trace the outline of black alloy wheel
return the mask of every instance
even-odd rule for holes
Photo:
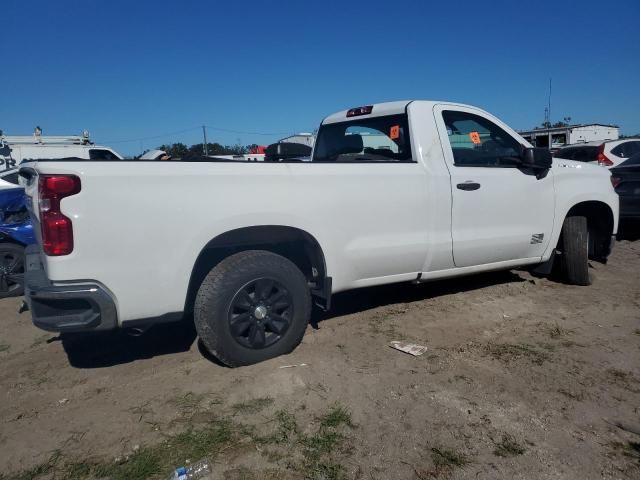
[[[290,294],[284,286],[276,280],[271,278],[262,278],[250,282],[241,288],[235,295],[229,307],[228,318],[231,333],[234,339],[244,347],[258,349],[269,347],[279,340],[289,328],[293,313],[293,300]]]

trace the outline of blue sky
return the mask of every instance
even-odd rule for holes
[[[227,144],[269,143],[292,131],[312,131],[323,117],[335,111],[367,103],[411,98],[453,100],[484,107],[517,129],[534,127],[543,121],[549,76],[553,79],[552,120],[570,116],[574,122],[617,123],[625,134],[640,133],[640,1],[475,1],[437,2],[394,0],[390,1],[237,1],[3,0],[0,12],[3,19],[0,37],[4,67],[0,80],[0,128],[9,134],[28,134],[39,124],[46,134],[69,134],[88,129],[95,140],[130,155],[166,142],[200,143],[202,125],[267,135],[209,130],[209,140]]]

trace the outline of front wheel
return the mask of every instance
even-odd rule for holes
[[[587,220],[585,216],[572,216],[566,218],[562,227],[561,256],[561,265],[563,276],[568,283],[576,285],[590,285],[591,281],[588,258],[589,248],[589,234]]]
[[[195,327],[204,346],[223,363],[231,367],[252,364],[290,352],[300,343],[309,321],[311,310],[311,297],[305,276],[291,260],[267,251],[254,250],[237,253],[225,259],[212,269],[204,279],[196,296],[194,311]]]
[[[5,298],[19,296],[23,294],[24,264],[24,246],[12,243],[0,243],[0,298]]]

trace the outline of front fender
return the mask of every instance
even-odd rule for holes
[[[597,202],[606,205],[611,212],[613,221],[612,234],[616,234],[619,220],[619,198],[610,181],[611,173],[606,169],[602,167],[568,160],[554,159],[553,171],[554,177],[554,186],[556,198],[556,209],[554,219],[554,225],[551,240],[542,259],[547,260],[557,245],[565,218],[571,209],[586,202]]]

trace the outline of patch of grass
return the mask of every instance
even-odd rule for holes
[[[338,405],[334,405],[329,412],[319,418],[321,428],[333,427],[337,427],[341,425],[345,425],[351,428],[355,427],[352,420],[350,411],[344,407]]]
[[[320,427],[314,434],[300,436],[300,442],[303,447],[303,453],[304,459],[302,467],[302,472],[307,479],[328,480],[336,480],[344,477],[344,471],[342,466],[336,462],[335,456],[337,452],[343,445],[348,436],[344,433],[346,428],[351,429],[355,428],[349,409],[335,404],[328,412],[317,418]]]
[[[298,432],[298,427],[296,419],[294,415],[284,410],[279,410],[274,414],[273,421],[276,425],[276,431],[264,436],[257,434],[252,438],[258,443],[267,445],[272,443],[281,444],[293,439]],[[278,454],[272,452],[268,452],[266,454],[275,458]]]
[[[0,344],[0,352],[8,351],[10,349],[10,345],[6,344]]]
[[[514,344],[501,344],[489,343],[484,346],[485,352],[494,358],[507,363],[521,358],[525,358],[535,364],[540,365],[549,360],[549,354],[540,350],[529,344],[524,343]]]
[[[305,478],[317,480],[338,480],[344,478],[344,469],[340,464],[329,461],[323,461],[315,464],[310,468],[305,471]]]
[[[104,464],[96,465],[92,472],[97,478],[108,478],[112,480],[124,480],[145,479],[162,472],[169,472],[174,468],[185,463],[185,459],[195,459],[209,457],[214,455],[234,442],[235,436],[233,425],[229,421],[221,420],[210,423],[206,428],[199,430],[188,430],[172,436],[160,444],[142,448],[121,463]]]
[[[500,442],[496,444],[493,452],[495,456],[504,457],[509,457],[522,455],[526,452],[526,448],[515,440],[512,436],[505,434]]]
[[[283,410],[279,410],[275,415],[275,417],[278,427],[278,440],[281,442],[285,441],[291,438],[298,430],[297,424],[295,416]]]
[[[573,332],[570,330],[560,326],[556,321],[554,325],[548,328],[547,332],[550,337],[554,339],[565,336]]]
[[[274,403],[274,399],[271,397],[261,397],[253,399],[247,401],[234,404],[230,407],[237,413],[241,413],[246,414],[257,413],[261,411]]]
[[[189,430],[169,437],[163,442],[159,444],[142,448],[119,462],[97,461],[75,461],[64,457],[59,453],[54,455],[46,462],[10,478],[14,480],[38,480],[46,478],[71,478],[78,480],[101,478],[107,478],[111,480],[144,480],[162,473],[170,472],[175,467],[184,464],[186,459],[202,458],[214,456],[222,450],[235,443],[236,439],[236,434],[230,421],[219,421],[210,424],[202,430]],[[5,480],[1,475],[0,480]]]
[[[275,413],[268,423],[276,425],[276,433],[269,437],[259,437],[256,432],[263,423],[256,425],[241,423],[233,416],[211,420],[201,428],[196,428],[191,425],[184,431],[166,437],[163,442],[153,445],[143,446],[132,453],[114,461],[106,459],[89,459],[75,460],[58,452],[47,461],[31,469],[9,476],[0,473],[0,480],[36,480],[72,478],[76,480],[108,479],[113,480],[140,480],[161,477],[191,459],[210,458],[213,462],[219,454],[233,448],[241,450],[254,451],[256,447],[270,463],[272,467],[259,472],[237,466],[226,472],[224,478],[242,479],[279,480],[289,478],[292,472],[296,477],[311,480],[340,480],[345,478],[345,472],[340,460],[352,452],[347,444],[349,430],[355,427],[350,414],[346,408],[336,405],[317,417],[305,434],[300,431],[296,417],[291,413],[281,410]],[[273,403],[272,399],[257,399],[231,409],[236,412],[262,408]],[[271,448],[260,439],[270,439],[279,455],[272,455]],[[188,408],[193,408],[194,396],[186,396],[185,402]],[[147,410],[145,404],[139,409]]]
[[[435,468],[435,472],[428,472],[433,476],[437,477],[444,473],[449,475],[453,469],[462,467],[471,462],[468,457],[462,453],[451,449],[437,447],[431,448],[431,457]]]

